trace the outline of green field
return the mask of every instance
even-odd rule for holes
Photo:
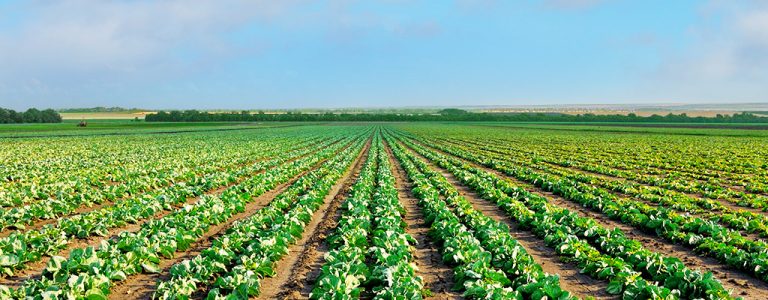
[[[141,121],[136,123],[132,120],[109,119],[87,120],[87,127],[78,127],[79,120],[66,120],[61,123],[39,124],[0,124],[0,137],[58,136],[93,135],[118,135],[152,133],[168,133],[213,130],[217,131],[228,130],[237,130],[249,128],[276,127],[303,125],[307,123],[254,123],[232,122],[161,122],[149,123]]]
[[[507,127],[511,128],[585,132],[591,131],[596,132],[627,133],[673,135],[729,136],[748,136],[763,137],[768,136],[768,125],[759,123],[723,123],[717,124],[695,123],[633,123],[629,122],[621,123],[573,123],[519,122],[515,123],[509,122],[505,123],[497,122],[478,122],[473,124],[490,127]]]
[[[768,299],[768,131],[756,124],[715,125],[716,129],[687,124],[419,123],[149,123],[124,120],[93,120],[83,129],[74,120],[58,124],[0,125],[0,299],[547,299]]]

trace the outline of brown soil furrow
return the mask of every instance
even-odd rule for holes
[[[46,225],[52,224],[56,223],[59,219],[69,217],[76,215],[81,214],[100,209],[104,207],[115,205],[115,201],[106,200],[100,203],[85,206],[81,206],[68,214],[51,218],[43,219],[38,219],[31,221],[34,223],[26,225],[24,229],[20,229],[12,227],[7,228],[7,229],[0,232],[0,238],[8,237],[15,232],[24,232],[34,230],[40,230]],[[122,198],[115,200],[116,201],[124,200]]]
[[[125,231],[130,232],[138,231],[144,223],[146,223],[153,219],[158,219],[167,216],[176,210],[163,210],[148,218],[142,219],[135,223],[131,223],[124,226],[113,228],[108,230],[108,234],[104,237],[100,236],[90,236],[84,239],[73,238],[65,248],[56,254],[57,256],[68,257],[70,252],[75,249],[91,246],[96,247],[104,240],[116,238],[118,234]],[[27,264],[25,269],[17,271],[14,276],[6,278],[0,278],[0,284],[15,287],[19,286],[26,280],[40,277],[42,272],[51,256],[45,256],[40,261]],[[175,206],[177,209],[197,202],[202,196],[218,195],[227,189],[240,183],[249,178],[248,176],[241,177],[234,183],[211,190],[207,191],[201,196],[188,198],[182,205]],[[289,163],[307,156],[309,153],[301,156],[288,160],[284,163]],[[251,177],[265,172],[265,169],[251,174]],[[294,177],[296,179],[310,171],[304,171],[301,175]],[[314,169],[325,161],[325,160],[315,165]],[[345,145],[342,149],[350,146]]]
[[[70,253],[75,249],[90,247],[97,247],[104,240],[115,239],[122,232],[134,232],[139,230],[143,224],[149,222],[150,220],[163,218],[173,212],[173,210],[163,210],[152,216],[141,220],[135,223],[130,223],[124,226],[109,229],[105,236],[90,236],[84,239],[73,238],[67,246],[56,255],[68,258]],[[18,286],[26,280],[40,277],[40,274],[47,264],[51,257],[47,256],[38,261],[27,265],[25,269],[17,271],[16,275],[8,278],[0,279],[0,284],[4,284],[12,286]],[[193,204],[199,200],[202,196],[188,198],[182,205],[176,206],[178,208]],[[206,193],[206,195],[218,195],[229,187],[228,185]]]
[[[744,185],[748,184],[746,181],[741,183],[743,185],[729,185],[725,188],[729,188],[738,192],[742,192],[748,194],[752,194],[762,196],[768,196],[768,192],[752,191],[747,191],[746,186]]]
[[[618,228],[631,238],[638,241],[647,249],[664,255],[668,257],[675,257],[681,260],[689,269],[698,269],[705,272],[712,272],[716,278],[720,281],[726,289],[732,290],[735,296],[759,295],[758,299],[768,299],[763,297],[768,297],[768,284],[737,270],[733,270],[713,258],[702,256],[682,245],[672,244],[657,236],[620,222],[612,220],[600,213],[591,210],[547,191],[526,189],[533,193],[545,197],[553,204],[577,213],[581,216],[593,219],[606,228]]]
[[[161,281],[170,279],[169,271],[171,266],[186,259],[191,259],[212,245],[213,241],[219,236],[225,233],[228,228],[235,222],[246,218],[252,215],[260,209],[267,205],[274,197],[289,187],[292,183],[304,174],[295,177],[290,183],[284,183],[269,191],[255,198],[254,201],[246,205],[244,212],[236,214],[226,222],[216,225],[210,227],[206,233],[199,239],[193,243],[191,247],[180,255],[170,259],[163,259],[158,266],[163,270],[159,273],[141,273],[132,276],[123,281],[117,283],[111,288],[110,299],[149,299],[154,292],[158,281]]]
[[[703,199],[707,199],[718,202],[734,212],[741,210],[752,212],[761,215],[768,215],[768,213],[758,208],[756,208],[741,206],[734,202],[724,199],[711,199],[701,194],[678,191],[663,187],[639,182],[634,180],[603,174],[574,167],[565,168],[576,173],[597,177],[599,179],[605,179],[613,181],[626,182],[639,185],[641,186],[652,187],[675,192],[694,198]],[[612,193],[632,198],[634,200],[642,201],[652,205],[658,206],[659,204],[648,201],[628,195],[605,189]],[[556,164],[546,163],[552,165],[557,166]]]
[[[462,299],[461,294],[452,290],[454,284],[452,268],[442,262],[442,257],[439,252],[437,243],[428,235],[430,228],[425,221],[423,212],[412,192],[413,184],[408,180],[404,170],[394,158],[390,147],[387,145],[386,149],[389,156],[390,163],[394,169],[393,174],[396,179],[396,185],[398,192],[398,197],[406,210],[405,219],[407,225],[406,232],[415,238],[417,242],[414,253],[415,263],[418,266],[417,275],[422,277],[425,289],[430,291],[429,295],[424,299]]]
[[[519,230],[517,224],[496,205],[484,199],[474,191],[460,182],[452,173],[413,151],[416,156],[427,162],[429,166],[441,173],[459,192],[466,199],[472,204],[474,209],[495,220],[507,224],[510,228],[510,233],[525,249],[543,269],[546,273],[559,275],[561,287],[579,297],[592,296],[598,299],[618,299],[618,297],[607,294],[606,290],[608,282],[595,279],[587,275],[580,273],[580,268],[574,264],[561,261],[554,249],[547,247],[542,239],[538,238],[532,232]]]
[[[300,173],[292,178],[287,182],[279,185],[273,189],[257,197],[251,202],[247,204],[244,212],[235,215],[225,222],[220,224],[211,226],[205,234],[192,244],[190,248],[177,257],[162,260],[158,266],[163,270],[159,273],[141,273],[130,276],[124,281],[116,283],[111,290],[110,299],[141,299],[150,298],[156,288],[158,281],[168,280],[170,277],[169,271],[173,265],[186,259],[193,258],[204,250],[210,247],[215,239],[226,233],[226,230],[236,221],[248,218],[262,208],[266,206],[278,195],[284,191],[303,176],[315,169],[319,168],[327,159],[317,163],[308,170]],[[338,151],[342,151],[352,144],[348,144]],[[227,188],[221,188],[222,191]]]
[[[732,295],[745,297],[747,299],[768,299],[768,284],[758,279],[737,270],[732,269],[713,258],[701,256],[685,246],[668,243],[661,238],[620,222],[612,220],[601,213],[595,212],[576,203],[567,200],[555,194],[530,185],[498,171],[452,155],[422,144],[432,150],[445,155],[451,156],[464,162],[471,166],[494,174],[519,186],[528,186],[524,188],[530,192],[546,198],[553,204],[577,213],[581,216],[591,218],[608,229],[619,228],[629,237],[642,243],[645,248],[662,254],[666,256],[679,258],[688,268],[712,272],[725,288],[733,291]]]
[[[699,194],[694,194],[675,191],[693,198],[707,199],[721,203],[732,212],[736,213],[743,210],[753,212],[762,215],[768,214],[759,209],[740,206],[735,203],[721,199],[711,199]],[[638,184],[644,186],[661,188],[668,191],[672,191],[662,187],[649,185],[631,180],[592,172],[579,169],[569,168],[575,172],[591,175],[602,179],[615,180],[623,182],[629,182]],[[608,192],[626,200],[637,201],[655,207],[667,207],[662,204],[654,202],[617,191],[605,189]],[[732,228],[740,233],[747,238],[756,241],[764,238],[756,233],[750,233],[745,230],[736,228]],[[710,219],[711,215],[704,212],[698,213],[688,212],[678,209],[674,209],[682,213],[687,213],[688,215],[705,219]],[[718,221],[716,222],[726,227],[730,227],[724,222]],[[708,211],[716,214],[720,213],[717,211]],[[706,211],[706,208],[700,208],[702,209]]]
[[[166,184],[152,188],[146,191],[135,194],[127,195],[114,200],[115,201],[106,200],[100,203],[79,207],[70,213],[52,218],[46,219],[40,219],[34,220],[32,224],[25,225],[25,229],[21,230],[15,229],[0,231],[0,238],[6,237],[15,232],[24,232],[32,230],[38,230],[49,224],[54,224],[60,219],[74,216],[98,210],[107,207],[115,205],[115,204],[128,199],[157,191],[161,189],[166,188],[184,183],[185,182],[171,182]],[[253,164],[267,160],[272,158],[260,158],[236,164],[234,168],[242,167],[248,165]],[[196,174],[197,177],[201,177],[224,170],[228,166],[222,166],[208,173],[200,174]],[[238,182],[242,181],[253,174],[239,178]],[[296,148],[295,150],[309,148],[307,147],[302,147],[300,148]],[[340,141],[337,141],[330,145],[332,146]]]
[[[288,254],[278,262],[275,276],[263,278],[260,284],[261,288],[260,295],[255,299],[306,299],[300,292],[292,289],[292,285],[302,286],[306,284],[308,270],[318,267],[316,255],[321,255],[317,249],[318,245],[324,243],[318,238],[312,238],[323,232],[328,232],[335,222],[335,211],[340,204],[340,200],[354,183],[364,162],[363,156],[368,154],[371,142],[370,138],[365,147],[356,158],[352,168],[348,169],[332,188],[324,200],[323,204],[314,213],[301,238],[294,244],[289,247]]]
[[[68,257],[74,249],[90,247],[98,247],[103,240],[112,240],[117,238],[120,233],[125,232],[134,232],[140,230],[142,225],[152,220],[160,219],[172,213],[175,210],[163,210],[152,216],[141,220],[135,223],[130,223],[124,226],[113,228],[109,230],[106,236],[90,236],[84,239],[74,239],[68,244],[66,248],[59,252],[56,256]],[[0,279],[0,284],[5,284],[11,286],[18,286],[26,280],[30,279],[39,278],[50,257],[46,256],[40,261],[28,264],[26,269],[18,271],[17,275],[4,279]],[[202,196],[188,198],[182,205],[174,206],[178,209],[186,205],[191,205],[200,200]],[[218,188],[205,194],[207,196],[218,195],[233,185]],[[261,173],[262,172],[258,172],[253,175]]]
[[[567,169],[576,173],[587,175],[611,181],[626,182],[642,186],[649,187],[658,188],[663,190],[672,191],[683,194],[689,197],[701,199],[707,199],[718,202],[724,206],[735,212],[742,210],[748,211],[757,214],[768,216],[768,212],[761,210],[763,209],[741,206],[734,202],[724,199],[713,199],[706,197],[702,194],[685,192],[672,189],[661,186],[653,185],[622,177],[619,177],[587,170],[576,166],[566,167],[550,162],[540,162],[553,167]],[[649,205],[660,206],[660,204],[648,201],[618,192],[605,189],[612,193],[648,203]],[[504,152],[497,150],[483,150],[498,154],[505,155]],[[461,145],[455,141],[449,140],[448,142],[457,145]],[[666,177],[663,175],[654,175],[658,177]],[[480,146],[477,142],[474,142],[473,144]],[[732,199],[737,201],[739,199]]]
[[[325,261],[323,256],[331,250],[326,242],[326,238],[331,235],[336,226],[341,213],[338,209],[346,197],[359,176],[363,166],[369,155],[370,143],[369,142],[348,175],[343,180],[342,188],[337,191],[333,191],[326,197],[327,209],[322,214],[322,218],[314,229],[305,231],[305,236],[309,237],[300,249],[301,253],[298,255],[298,259],[291,264],[291,272],[288,278],[279,289],[276,298],[281,299],[308,299]],[[312,220],[319,220],[323,206],[315,212]],[[295,253],[292,248],[288,255]]]

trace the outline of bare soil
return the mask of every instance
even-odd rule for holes
[[[211,226],[203,236],[192,244],[188,250],[184,251],[182,255],[169,259],[163,259],[158,266],[163,270],[159,273],[142,273],[131,276],[125,280],[117,283],[111,288],[110,299],[149,299],[154,292],[158,281],[167,280],[171,277],[169,273],[171,266],[186,259],[192,258],[211,246],[214,240],[225,233],[228,228],[236,221],[248,218],[262,208],[268,205],[277,195],[281,193],[300,178],[327,161],[323,160],[313,166],[308,170],[300,173],[292,178],[287,182],[279,185],[273,189],[257,197],[251,202],[247,204],[244,212],[235,215],[225,222],[217,225]],[[347,145],[338,151],[341,151],[351,145]],[[222,192],[225,188],[220,189]]]
[[[413,183],[407,180],[407,176],[401,165],[394,158],[390,147],[387,145],[386,149],[389,156],[390,162],[394,169],[393,174],[396,179],[396,187],[398,191],[398,197],[407,212],[404,217],[407,225],[406,232],[415,238],[417,242],[414,253],[415,263],[418,266],[417,275],[422,277],[425,289],[430,291],[429,295],[424,299],[462,299],[461,293],[452,290],[455,283],[453,279],[453,269],[442,262],[442,257],[438,250],[438,244],[428,234],[430,227],[426,224],[423,212],[421,208],[418,204],[418,199],[412,194]]]
[[[127,195],[114,200],[115,201],[105,200],[103,202],[80,207],[68,214],[48,219],[42,219],[34,220],[32,224],[26,225],[26,228],[22,230],[15,229],[0,231],[0,238],[6,237],[15,232],[24,232],[32,230],[38,230],[42,228],[46,225],[56,223],[59,219],[69,217],[94,211],[107,207],[112,206],[127,199],[149,193],[172,186],[181,184],[184,182],[172,182],[160,186],[154,187],[138,194]],[[270,159],[268,158],[259,158],[236,164],[235,167],[242,167]],[[224,188],[234,185],[246,179],[249,175],[239,178],[236,183],[225,186]],[[224,170],[228,166],[222,166],[210,173],[218,172]],[[123,184],[119,182],[110,181],[110,185]],[[302,154],[302,156],[289,160],[292,161],[307,156]],[[293,150],[305,149],[310,147],[302,147],[300,148],[296,148]],[[339,141],[337,140],[330,145],[336,145]],[[201,177],[211,173],[196,175]]]
[[[587,275],[580,273],[580,269],[573,263],[564,262],[559,259],[555,250],[546,246],[543,241],[530,232],[519,229],[517,224],[496,205],[484,199],[470,188],[462,184],[453,174],[437,165],[414,151],[411,152],[429,164],[431,168],[440,172],[459,192],[463,196],[472,204],[474,209],[495,220],[507,224],[510,228],[510,233],[526,250],[545,271],[550,274],[558,274],[560,278],[560,284],[562,288],[581,298],[591,296],[600,299],[619,299],[605,292],[608,282],[595,279]]]
[[[159,267],[163,270],[159,273],[140,273],[129,277],[125,280],[117,283],[112,287],[109,299],[149,299],[154,292],[158,281],[166,280],[170,279],[169,271],[171,266],[186,259],[191,259],[206,249],[210,247],[215,239],[225,233],[228,228],[236,221],[247,218],[252,215],[265,206],[277,195],[289,187],[289,185],[301,176],[300,174],[289,183],[284,183],[278,186],[274,189],[256,197],[254,201],[246,205],[244,212],[235,215],[227,221],[217,225],[211,226],[205,234],[199,239],[193,243],[191,247],[174,258],[161,260]]]
[[[277,299],[308,299],[325,261],[324,257],[330,250],[326,238],[331,235],[337,224],[341,213],[338,209],[341,205],[359,176],[363,166],[369,155],[370,140],[350,170],[326,197],[325,205],[321,206],[314,214],[311,222],[300,242],[290,247],[288,256],[295,255],[294,259],[289,258],[284,259],[291,267],[287,279],[278,290]],[[314,229],[310,227],[317,221]]]
[[[633,227],[611,219],[599,212],[596,212],[554,194],[520,181],[499,171],[453,156],[471,166],[494,174],[521,186],[526,186],[526,190],[549,199],[550,203],[577,213],[583,217],[590,217],[608,229],[619,228],[629,237],[640,242],[647,249],[672,257],[679,258],[688,268],[712,272],[715,278],[719,279],[725,288],[733,291],[731,295],[743,297],[747,299],[768,299],[768,283],[731,268],[712,258],[701,256],[685,246],[668,243],[659,237],[642,231]],[[452,156],[451,154],[432,148],[427,145],[422,145],[444,155]]]
[[[369,140],[362,151],[357,156],[352,168],[348,169],[345,173],[324,199],[324,203],[314,212],[310,222],[306,227],[301,239],[289,247],[288,254],[279,261],[275,276],[262,279],[260,295],[255,299],[307,299],[312,287],[310,281],[315,278],[309,277],[310,271],[318,269],[322,266],[322,257],[328,250],[325,238],[336,224],[336,211],[345,195],[356,180],[369,151],[371,141]]]
[[[720,203],[735,212],[742,210],[748,211],[757,214],[768,216],[768,212],[762,210],[762,209],[745,206],[741,206],[737,203],[738,199],[710,199],[701,194],[679,191],[663,187],[640,182],[626,178],[609,175],[583,169],[575,166],[569,167],[563,167],[553,163],[545,162],[541,163],[556,167],[563,168],[579,173],[588,175],[604,179],[621,182],[627,182],[643,186],[651,187],[655,187],[666,190],[678,192],[686,195],[690,197],[702,199],[706,198]],[[617,192],[612,191],[608,191],[614,194],[621,195],[640,201],[643,201],[651,205],[659,206],[657,204]],[[738,191],[744,192],[744,187],[740,186],[724,185],[723,187]],[[496,150],[484,150],[503,155],[506,153]],[[481,146],[481,144],[473,141],[471,144]],[[450,140],[449,143],[460,144],[456,141]],[[663,179],[666,175],[654,175]],[[616,168],[623,170],[629,170],[624,168]],[[762,193],[751,193],[759,195]],[[660,170],[664,170],[664,168],[659,168]],[[696,180],[702,182],[704,181],[698,180]]]
[[[743,206],[738,205],[738,204],[727,199],[714,199],[708,198],[701,194],[691,193],[673,190],[661,186],[657,186],[644,183],[625,178],[608,175],[590,171],[575,167],[569,167],[568,169],[577,173],[584,174],[607,180],[622,182],[627,182],[643,186],[660,188],[661,189],[673,191],[695,198],[703,199],[707,199],[718,202],[734,212],[738,212],[740,210],[748,211],[760,215],[768,216],[768,212],[763,211],[762,209]],[[657,204],[627,195],[623,195],[633,199],[634,200],[646,202],[652,205],[659,205]],[[622,194],[620,193],[608,190],[610,192],[616,194]],[[558,165],[550,164],[556,166]]]
[[[159,219],[173,212],[173,210],[162,210],[150,218],[142,219],[135,223],[130,223],[124,226],[109,229],[105,236],[90,236],[84,239],[73,238],[65,248],[55,255],[67,258],[72,250],[80,248],[96,247],[100,244],[102,240],[115,239],[120,232],[134,232],[139,230],[143,224],[153,219]],[[12,287],[19,287],[24,281],[29,279],[40,278],[41,274],[51,257],[46,255],[39,261],[30,263],[26,265],[24,269],[16,271],[14,276],[0,278],[0,284]],[[207,191],[202,196],[188,198],[182,205],[175,206],[176,209],[196,202],[204,195],[216,195],[220,194],[225,190],[246,180],[248,177],[246,176],[239,179],[234,183],[223,186]],[[290,162],[305,157],[310,154],[308,154],[293,158],[286,162]],[[250,174],[253,176],[264,172],[264,170]],[[307,173],[303,171],[302,175]],[[349,147],[347,144],[344,148]]]
[[[134,232],[140,230],[142,225],[152,220],[162,218],[172,213],[172,210],[165,210],[159,212],[150,218],[142,219],[135,223],[130,223],[124,226],[109,229],[105,236],[90,236],[84,239],[79,239],[75,238],[68,244],[66,248],[61,251],[56,255],[69,258],[69,254],[75,249],[90,247],[98,247],[103,240],[112,240],[117,238],[120,233],[125,232]],[[17,271],[16,275],[12,277],[0,279],[0,284],[5,284],[11,286],[17,286],[21,284],[26,280],[40,277],[40,274],[47,264],[51,257],[46,255],[40,261],[28,264],[25,269]],[[208,192],[204,195],[216,195],[220,194],[225,190],[235,184],[224,186]],[[202,196],[188,198],[182,205],[177,206],[177,208],[193,204],[199,200]]]

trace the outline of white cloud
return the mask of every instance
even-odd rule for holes
[[[499,0],[456,0],[456,3],[459,8],[463,10],[475,11],[480,10],[487,10],[496,8],[499,4]]]
[[[666,55],[653,81],[654,87],[678,98],[686,97],[712,101],[738,99],[745,101],[768,101],[768,5],[759,1],[736,2],[710,1],[701,12],[700,19],[690,30],[691,44],[680,50]]]
[[[0,87],[0,107],[101,105],[105,102],[125,102],[144,97],[160,98],[165,90],[178,86],[189,87],[188,82],[213,74],[219,74],[238,65],[240,59],[253,59],[267,50],[278,50],[294,47],[300,42],[292,39],[311,30],[329,43],[336,43],[348,48],[355,48],[353,44],[374,34],[383,33],[399,39],[427,38],[440,34],[442,29],[437,22],[371,10],[362,2],[350,0],[334,0],[326,2],[315,2],[307,0],[165,0],[161,1],[139,0],[63,0],[16,2],[0,10]],[[414,0],[380,0],[382,6],[399,9],[416,5]],[[190,90],[203,92],[214,91],[221,86],[211,82]],[[17,12],[15,19],[5,18],[9,11]],[[73,104],[75,101],[89,101],[94,104]],[[287,33],[286,38],[275,34]]]
[[[549,7],[558,9],[577,10],[590,8],[595,6],[604,2],[604,0],[545,0],[545,5]]]
[[[16,8],[24,11],[25,17],[14,26],[0,30],[0,80],[19,77],[38,78],[45,83],[47,74],[97,75],[112,75],[129,74],[147,68],[159,69],[158,65],[171,65],[181,69],[185,65],[183,60],[225,54],[229,51],[237,51],[221,40],[221,34],[234,29],[241,24],[254,21],[267,21],[293,3],[293,1],[251,1],[247,0],[193,1],[172,0],[166,1],[116,1],[71,0],[67,1],[37,1],[20,4]],[[179,48],[190,49],[187,57],[177,58]]]

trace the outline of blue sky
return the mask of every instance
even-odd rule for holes
[[[0,108],[117,106],[151,108],[266,108],[500,105],[624,103],[705,103],[768,102],[768,5],[765,1],[731,0],[686,1],[552,0],[533,1],[469,0],[441,1],[392,0],[369,1],[175,0],[162,1],[0,1]]]

